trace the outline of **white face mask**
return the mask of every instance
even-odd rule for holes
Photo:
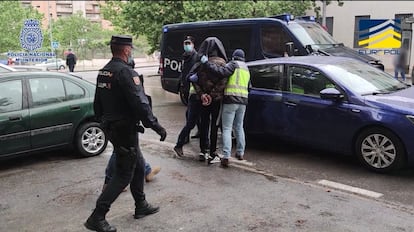
[[[192,52],[193,50],[193,45],[189,44],[190,45],[184,45],[184,51],[187,52]]]
[[[134,63],[132,51],[131,51],[128,56],[127,60],[127,64],[132,66]]]

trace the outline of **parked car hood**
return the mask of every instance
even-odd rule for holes
[[[406,113],[413,114],[414,116],[414,87],[409,87],[409,88],[395,92],[390,94],[378,95],[369,95],[365,96],[366,103],[376,105],[381,105],[386,107],[391,110],[396,109],[402,110]]]

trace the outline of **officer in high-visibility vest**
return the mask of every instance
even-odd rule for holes
[[[245,148],[245,136],[243,126],[244,117],[248,100],[248,90],[250,79],[250,74],[247,66],[245,62],[245,52],[241,49],[236,49],[233,53],[231,61],[224,67],[219,66],[207,61],[204,65],[214,73],[224,78],[228,78],[224,93],[222,111],[222,127],[223,149],[223,157],[221,160],[221,167],[229,167],[229,159],[231,155],[232,145],[232,128],[234,128],[237,146],[235,155],[238,160],[243,160]]]

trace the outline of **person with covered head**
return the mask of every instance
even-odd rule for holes
[[[243,125],[244,117],[248,100],[248,89],[250,81],[250,74],[247,66],[245,62],[245,52],[241,49],[236,49],[232,55],[232,60],[225,66],[220,66],[210,62],[206,62],[204,65],[210,72],[222,79],[228,79],[224,92],[222,111],[221,119],[222,119],[223,156],[221,159],[221,167],[229,167],[229,158],[231,157],[232,143],[232,129],[234,129],[236,140],[236,153],[235,155],[238,160],[243,160],[245,148],[245,137]]]
[[[200,139],[203,140],[202,136],[207,136],[206,130],[210,130],[210,146],[209,155],[206,162],[209,164],[219,160],[217,152],[217,137],[218,127],[220,120],[220,112],[221,102],[223,98],[224,90],[226,85],[227,79],[213,73],[202,64],[208,61],[217,65],[226,66],[227,58],[223,44],[217,37],[207,37],[202,43],[199,48],[199,54],[202,55],[200,61],[194,65],[189,75],[189,80],[193,83],[196,93],[200,97],[203,106],[201,112],[201,128]]]
[[[94,110],[96,118],[100,122],[109,140],[113,145],[116,156],[116,168],[113,176],[97,200],[95,209],[84,224],[86,228],[95,231],[112,232],[116,232],[116,228],[108,223],[105,218],[109,210],[111,205],[118,197],[127,185],[130,185],[131,193],[135,202],[135,211],[134,218],[138,219],[150,214],[155,213],[159,211],[159,207],[152,206],[146,200],[144,192],[144,159],[139,147],[137,129],[136,125],[140,122],[146,127],[154,130],[161,137],[160,141],[164,141],[167,135],[166,131],[159,123],[156,117],[153,114],[148,99],[144,93],[141,81],[139,77],[128,64],[128,59],[132,58],[132,36],[119,35],[111,37],[110,45],[113,56],[111,60],[98,72],[94,102]]]

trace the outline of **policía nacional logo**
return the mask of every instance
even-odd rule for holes
[[[359,20],[359,36],[358,45],[368,49],[397,49],[401,47],[401,19],[388,19],[379,19],[377,20]]]
[[[42,47],[43,37],[41,29],[39,23],[39,21],[35,19],[28,19],[24,21],[24,26],[21,31],[20,36],[20,41],[21,47],[27,50],[32,51],[39,49]]]

